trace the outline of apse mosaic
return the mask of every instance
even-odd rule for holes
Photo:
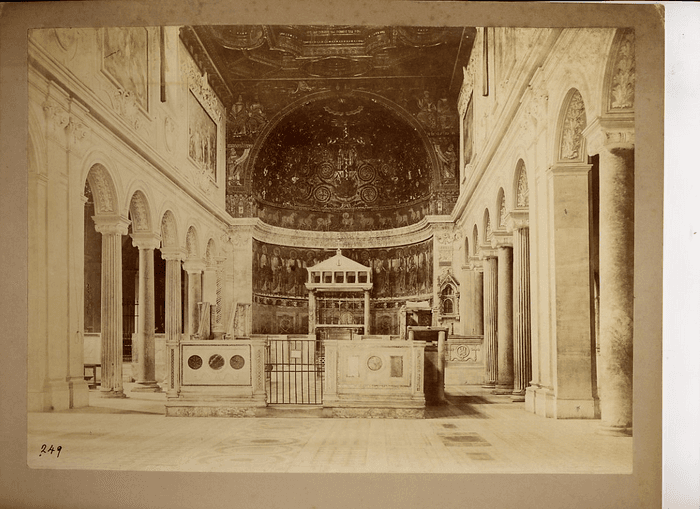
[[[393,227],[406,216],[406,224],[418,221],[427,211],[427,201],[431,188],[431,163],[424,143],[414,128],[398,118],[386,108],[366,99],[352,96],[341,96],[319,100],[297,110],[282,120],[267,137],[253,164],[253,187],[264,221],[279,225],[286,218],[284,226],[312,229],[357,230],[375,227]],[[299,217],[290,219],[293,208]],[[315,221],[309,217],[310,213],[316,213]],[[374,214],[361,214],[372,209]]]

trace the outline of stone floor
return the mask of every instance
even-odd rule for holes
[[[492,395],[477,387],[466,387],[448,392],[448,405],[430,408],[426,419],[324,419],[298,409],[281,409],[270,413],[281,417],[232,418],[164,417],[165,395],[130,392],[134,384],[126,384],[127,400],[103,399],[96,390],[90,392],[90,407],[54,413],[29,413],[28,418],[28,466],[34,468],[222,472],[334,472],[357,473],[376,472],[399,473],[632,473],[632,438],[616,438],[595,434],[598,421],[545,419],[526,412],[522,403],[511,403],[508,398]],[[61,446],[60,463],[55,453],[41,453],[42,444]]]

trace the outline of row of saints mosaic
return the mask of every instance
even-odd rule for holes
[[[373,290],[372,298],[384,298],[418,296],[432,293],[433,267],[433,247],[432,239],[421,243],[387,249],[343,249],[344,255],[372,269]],[[269,244],[255,240],[253,244],[253,290],[255,294],[286,297],[305,297],[308,273],[306,269],[332,256],[336,252],[322,249],[294,248]]]

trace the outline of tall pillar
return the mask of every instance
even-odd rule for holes
[[[183,268],[186,272],[187,276],[187,285],[186,322],[187,326],[184,332],[186,339],[197,333],[199,325],[199,316],[197,304],[202,300],[202,274],[205,266],[203,260],[188,260],[183,263]]]
[[[498,262],[496,257],[496,253],[492,250],[482,248],[483,255],[484,274],[483,279],[484,283],[484,302],[483,306],[484,312],[484,338],[485,360],[485,378],[483,387],[488,388],[495,388],[498,374],[497,353],[498,301]]]
[[[316,298],[315,291],[309,290],[308,294],[309,296],[309,315],[308,319],[309,329],[309,334],[316,335]]]
[[[139,251],[138,293],[139,305],[137,342],[136,347],[136,371],[137,385],[131,390],[137,392],[162,392],[155,379],[155,358],[156,354],[155,339],[155,303],[154,250],[160,246],[159,236],[153,234],[135,233],[132,235],[132,243]]]
[[[524,402],[526,390],[532,377],[531,344],[531,319],[530,280],[530,246],[529,241],[528,212],[515,210],[510,213],[513,230],[513,279],[515,287],[513,297],[513,328],[514,332],[513,353],[514,386],[512,400],[516,402]]]
[[[364,294],[364,334],[369,336],[370,332],[370,291],[365,289]]]
[[[601,408],[601,433],[616,435],[632,435],[633,310],[634,266],[634,150],[625,148],[614,148],[600,152],[600,288]]]
[[[162,248],[162,258],[166,261],[165,288],[165,339],[167,355],[167,397],[177,397],[179,390],[179,350],[181,331],[181,318],[182,314],[181,303],[181,261],[184,257],[184,252],[178,248]]]
[[[616,436],[628,436],[632,434],[633,403],[633,325],[634,303],[634,117],[630,114],[624,118],[597,117],[584,132],[592,153],[599,153],[599,188],[600,203],[599,226],[600,323],[600,406],[601,418],[600,433]]]
[[[498,289],[497,306],[498,316],[497,335],[498,339],[497,354],[498,363],[497,374],[496,394],[512,394],[514,383],[513,360],[513,255],[510,237],[498,236]],[[494,237],[498,234],[494,231]]]
[[[102,234],[101,315],[101,396],[124,398],[122,372],[123,341],[122,334],[123,329],[122,288],[122,275],[121,236],[128,234],[129,220],[121,216],[94,216],[96,231]]]
[[[471,258],[469,264],[463,266],[463,275],[465,291],[461,292],[460,298],[464,311],[463,334],[469,336],[476,336],[483,335],[484,331],[483,321],[484,317],[483,276],[482,261],[476,258]]]

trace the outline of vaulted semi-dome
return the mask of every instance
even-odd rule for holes
[[[368,230],[398,227],[419,221],[428,211],[428,201],[431,187],[432,167],[429,154],[417,128],[383,104],[369,97],[344,94],[323,97],[292,110],[274,125],[253,155],[253,190],[262,219],[270,224],[302,229],[323,230]]]

